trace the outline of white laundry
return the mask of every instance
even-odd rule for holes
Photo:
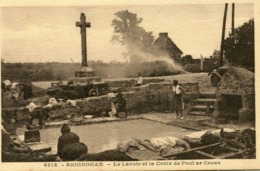
[[[178,138],[167,136],[166,137],[150,138],[150,142],[154,147],[162,149],[166,147],[168,145],[172,146],[173,148],[176,144],[176,141]]]
[[[74,100],[69,100],[71,99],[67,100],[67,103],[70,104],[75,107],[76,105],[76,101]]]
[[[31,112],[36,108],[39,107],[33,102],[31,102],[28,106],[27,104],[27,109],[28,107],[30,113]]]
[[[204,136],[207,132],[206,130],[202,131],[195,132],[185,136],[186,137],[192,139],[198,139]]]

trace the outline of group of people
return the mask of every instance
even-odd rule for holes
[[[180,86],[177,80],[175,80],[173,81],[172,92],[172,105],[171,109],[175,112],[176,116],[174,117],[177,119],[184,119],[184,116],[182,112],[184,109],[184,105],[182,95],[185,90],[184,88]],[[134,86],[139,86],[143,85],[143,80],[142,73],[139,72],[138,75],[138,77],[136,81]]]
[[[9,96],[11,100],[12,99],[13,99],[19,102],[21,101],[19,100],[26,100],[33,96],[33,94],[32,87],[29,85],[24,83],[12,82],[9,80],[3,80],[1,84],[1,93],[2,97],[5,96]]]
[[[108,111],[108,116],[113,117],[126,118],[127,116],[127,114],[126,101],[121,92],[120,92],[116,94],[116,97],[114,93],[109,93],[107,94],[110,104],[111,102],[111,107],[109,113]],[[139,86],[143,85],[143,81],[142,72],[141,74],[139,71],[137,80],[134,82],[133,86]]]
[[[178,119],[184,119],[184,116],[182,111],[184,110],[184,105],[182,95],[185,90],[184,88],[180,86],[177,80],[175,80],[173,81],[172,92],[172,104],[171,108],[176,115],[175,118]],[[114,102],[111,100],[111,111],[108,115],[113,116],[121,112],[121,113],[123,112],[127,113],[126,106],[126,101],[123,97],[121,93],[118,93],[117,97],[117,101]],[[138,72],[138,77],[134,85],[135,86],[139,86],[143,85],[143,80],[142,73]],[[108,94],[109,99],[111,99],[113,98],[113,96],[109,96]],[[115,105],[116,104],[118,105]]]
[[[80,142],[79,136],[71,131],[70,127],[66,124],[64,124],[61,129],[62,134],[58,140],[57,150],[57,154],[62,160],[66,161],[75,160],[88,152],[88,147],[84,143]],[[182,95],[185,90],[179,85],[177,80],[174,80],[172,88],[172,108],[176,115],[175,119],[184,119],[183,112],[184,106],[183,102]],[[126,118],[127,114],[126,101],[121,92],[116,95],[107,95],[111,103],[111,112],[109,112],[109,116],[113,116],[121,118]],[[44,125],[43,120],[44,117],[48,118],[49,109],[53,106],[57,105],[57,101],[53,98],[51,98],[48,105],[44,108],[40,108],[33,103],[30,103],[27,107],[31,116],[29,123],[31,126],[34,119],[37,118],[39,119],[39,125]],[[9,92],[12,94],[12,98],[19,99],[23,91],[22,86],[19,86],[19,83],[12,83],[8,80],[2,81],[2,94]],[[141,86],[143,83],[142,73],[138,73],[138,78],[136,82],[135,86]],[[24,98],[28,98],[27,96]]]
[[[61,129],[61,132],[63,134],[59,137],[58,142],[57,149],[57,153],[61,159],[65,161],[78,159],[88,153],[88,148],[84,143],[80,142],[80,139],[78,135],[72,132],[71,133],[70,127],[66,124],[64,124]],[[173,108],[176,114],[176,119],[184,119],[183,113],[182,112],[184,108],[183,100],[182,97],[182,93],[186,90],[179,85],[177,80],[173,80],[172,92],[173,96],[172,101]],[[114,111],[113,115],[120,115],[121,112],[127,114],[126,105],[126,101],[121,93],[118,93],[116,97],[116,101],[111,101],[111,104],[114,104],[116,109],[115,108],[114,110],[112,106],[112,113]],[[114,96],[110,96],[110,99],[113,99]]]

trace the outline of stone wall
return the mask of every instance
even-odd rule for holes
[[[225,94],[236,95],[244,95],[255,94],[254,81],[254,73],[242,68],[235,67],[231,67],[231,68],[227,70],[221,79],[220,83],[218,84],[217,91],[217,95]]]
[[[239,120],[245,120],[245,118],[254,118],[255,112],[255,94],[254,77],[254,73],[251,72],[245,69],[236,67],[232,67],[226,71],[218,85],[216,92],[216,96],[218,101],[218,110],[216,115],[220,117],[227,117],[233,114],[224,112],[229,106],[226,105],[225,95],[231,95],[241,96],[241,100],[242,106],[239,110],[239,113],[234,114],[239,116]]]
[[[128,87],[131,87],[135,79],[134,78],[130,80],[129,79],[115,80],[105,80],[105,82],[107,82],[110,88],[111,87],[122,87],[124,85]],[[145,84],[154,83],[159,83],[165,81],[165,79],[157,79],[159,78],[153,79],[152,78],[148,79],[144,78],[143,81],[144,86]]]
[[[152,83],[137,87],[132,87],[130,91],[122,93],[127,103],[127,109],[129,114],[135,114],[149,112],[158,111],[163,112],[171,110],[172,92],[171,88],[173,84],[170,82],[162,82],[158,83]],[[94,97],[90,97],[76,100],[76,108],[66,104],[59,105],[50,111],[50,118],[66,118],[68,115],[80,113],[84,115],[100,115],[104,111],[110,111],[111,104],[107,96],[103,94],[103,96]],[[179,84],[186,90],[183,95],[183,99],[186,104],[198,98],[199,94],[199,83],[198,82],[194,83],[187,83]],[[25,119],[26,115],[25,110],[17,110],[13,112],[14,117],[18,120]]]
[[[152,83],[138,87],[133,87],[131,92],[127,92],[125,93],[125,97],[127,101],[127,106],[129,113],[138,113],[147,112],[160,111],[162,112],[171,110],[172,95],[172,91],[171,89],[172,83],[165,82],[163,83]],[[197,83],[186,83],[184,84],[180,84],[182,87],[186,89],[186,91],[183,95],[184,102],[188,102],[198,98],[199,92],[199,84]]]
[[[145,85],[137,87],[132,87],[130,91],[122,93],[127,103],[127,109],[129,114],[135,114],[148,112],[159,111],[163,112],[171,110],[171,103],[172,97],[171,88],[172,84],[167,82],[162,83],[152,83]],[[105,112],[110,111],[111,105],[107,96],[103,95],[98,97],[90,97],[80,100],[76,100],[78,108],[62,108],[58,110],[51,110],[51,117],[60,117],[66,115],[70,113],[80,113],[84,115],[100,115],[104,110]],[[188,102],[196,99],[199,95],[199,83],[183,83],[185,84],[180,84],[186,91],[183,96],[184,102]]]

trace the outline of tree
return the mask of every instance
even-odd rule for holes
[[[136,57],[139,55],[135,52],[143,51],[141,52],[150,52],[152,43],[153,43],[154,39],[152,32],[148,32],[144,29],[138,25],[143,21],[143,19],[137,17],[137,14],[132,13],[127,10],[123,10],[115,13],[116,17],[116,19],[112,20],[112,24],[110,25],[114,27],[114,34],[112,37],[111,41],[114,42],[118,42],[126,47],[128,51],[126,55],[132,57]]]
[[[241,26],[235,29],[236,36],[232,36],[231,33],[228,38],[225,39],[224,44],[225,55],[229,60],[232,64],[232,65],[244,67],[249,69],[250,70],[254,71],[254,55],[255,57],[254,50],[254,19],[252,19],[245,23]],[[235,44],[233,43],[235,38]]]
[[[184,67],[186,64],[192,64],[193,62],[193,57],[190,55],[186,55],[182,57],[181,59],[181,63]]]

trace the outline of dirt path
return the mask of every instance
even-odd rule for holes
[[[200,88],[206,89],[204,90],[207,91],[211,89],[212,89],[210,82],[210,78],[207,73],[187,73],[189,74],[174,75],[170,76],[152,77],[144,77],[144,79],[164,79],[167,81],[172,81],[176,79],[177,80],[181,83],[183,82],[187,83],[188,82],[199,82],[200,84]],[[33,82],[33,85],[40,88],[45,89],[46,89],[51,86],[51,81],[46,81],[42,82]],[[104,82],[109,81],[115,81],[126,80],[137,79],[135,78],[107,78],[103,79]],[[66,81],[63,82],[66,83]]]

